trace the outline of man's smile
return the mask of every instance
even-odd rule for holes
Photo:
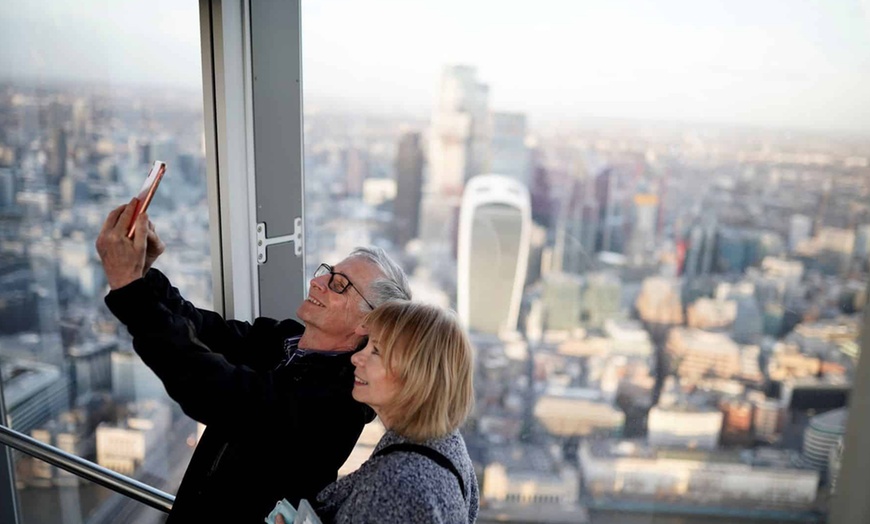
[[[325,307],[325,305],[319,301],[314,298],[310,296],[306,299],[309,303],[310,302],[319,307]]]

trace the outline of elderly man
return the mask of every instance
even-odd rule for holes
[[[184,299],[162,273],[150,267],[165,249],[145,214],[138,217],[134,238],[128,239],[125,233],[134,211],[135,200],[109,213],[96,244],[111,290],[105,299],[109,309],[131,332],[135,350],[163,382],[169,395],[194,419],[208,425],[182,480],[168,523],[193,522],[262,522],[277,499],[286,498],[295,505],[301,497],[312,499],[320,489],[336,479],[337,471],[350,453],[364,425],[373,419],[372,411],[352,399],[353,369],[349,356],[364,342],[355,332],[367,313],[385,301],[411,298],[404,272],[380,249],[358,248],[334,267],[322,264],[310,282],[309,297],[298,307],[297,314],[305,326],[294,321],[259,318],[250,323],[224,319],[216,313],[200,309]]]

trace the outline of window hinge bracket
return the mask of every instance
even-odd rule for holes
[[[262,222],[257,224],[256,228],[257,246],[257,264],[264,264],[267,260],[267,247],[272,245],[293,242],[295,249],[295,255],[298,257],[302,256],[303,249],[302,240],[302,218],[297,216],[294,220],[294,231],[292,234],[271,238],[267,238],[266,234],[266,223]]]

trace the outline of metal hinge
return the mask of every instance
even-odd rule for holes
[[[294,221],[294,234],[271,238],[267,238],[266,233],[266,223],[258,223],[256,228],[257,242],[257,260],[258,264],[264,264],[267,259],[267,252],[266,248],[271,245],[293,242],[295,249],[295,254],[297,257],[302,256],[303,251],[302,240],[302,217],[297,217]]]

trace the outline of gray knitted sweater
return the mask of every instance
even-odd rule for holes
[[[324,488],[317,497],[318,514],[324,523],[352,524],[373,523],[474,523],[478,512],[478,489],[476,476],[463,439],[458,430],[445,437],[421,443],[438,451],[452,462],[463,478],[467,493],[467,500],[463,499],[458,480],[452,473],[429,458],[418,453],[401,451],[369,459],[356,471]],[[386,446],[410,441],[388,430],[375,447],[375,453]]]

